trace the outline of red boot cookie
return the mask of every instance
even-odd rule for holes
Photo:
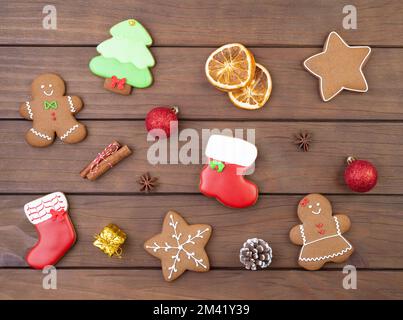
[[[74,227],[68,215],[68,203],[64,194],[60,192],[55,192],[30,202],[24,206],[25,213],[30,222],[35,225],[39,239],[37,243],[29,252],[26,257],[27,264],[36,269],[42,269],[48,265],[55,265],[75,243],[76,237]]]
[[[215,198],[223,204],[230,207],[237,208],[243,208],[253,205],[257,201],[258,195],[258,189],[256,185],[245,179],[244,175],[246,171],[254,162],[257,156],[257,150],[254,145],[244,140],[236,138],[220,135],[212,135],[207,144],[205,153],[209,160],[209,164],[202,170],[200,177],[200,190],[204,195]]]

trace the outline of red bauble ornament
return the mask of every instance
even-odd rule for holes
[[[148,132],[155,136],[161,137],[161,129],[165,134],[167,138],[178,129],[178,120],[177,115],[179,111],[178,107],[156,107],[149,111],[145,120],[146,128]],[[154,130],[159,128],[160,130]]]
[[[377,171],[373,164],[368,161],[362,160],[358,160],[352,157],[347,157],[347,166],[344,173],[344,178],[346,183],[350,189],[356,192],[367,192],[371,190],[375,186],[377,182]]]

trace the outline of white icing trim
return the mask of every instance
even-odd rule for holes
[[[340,256],[346,253],[352,249],[352,248],[351,244],[347,242],[347,240],[343,237],[341,235],[341,237],[348,245],[348,247],[336,253],[329,255],[319,257],[311,258],[301,258],[300,256],[299,260],[302,261],[308,262],[324,260],[334,258],[338,256]]]
[[[39,132],[40,131],[37,131],[33,128],[32,128],[29,130],[37,136],[41,138],[46,139],[49,141],[53,140],[52,139],[50,136]]]
[[[341,235],[340,227],[339,226],[339,222],[336,216],[332,217],[334,218],[336,224],[337,234],[340,235]]]
[[[75,125],[66,131],[66,133],[61,136],[60,139],[62,140],[66,138],[76,129],[80,126],[77,124]]]
[[[70,110],[72,113],[76,112],[76,109],[74,108],[74,104],[73,104],[71,96],[67,96],[68,102],[70,106]]]
[[[351,250],[352,250],[352,246],[341,234],[339,223],[337,217],[333,217],[335,221],[337,232],[336,234],[317,239],[309,242],[306,242],[306,237],[305,237],[303,225],[300,225],[300,228],[301,236],[303,240],[303,245],[300,252],[299,259],[301,261],[309,262],[330,259],[344,254]],[[335,237],[339,237],[343,240],[345,241],[348,246],[344,249],[336,253],[329,255],[311,258],[302,258],[303,251],[305,247],[309,245],[326,239],[333,238]]]
[[[68,211],[68,203],[66,198],[64,194],[60,192],[54,192],[25,204],[24,209],[26,216],[31,223],[35,225],[45,221],[51,218],[52,214],[50,212],[52,209],[57,211],[61,209]]]
[[[33,113],[31,108],[30,103],[28,100],[26,103],[26,107],[28,111],[30,118],[31,119],[33,119]]]
[[[211,135],[206,146],[205,155],[210,158],[220,161],[236,164],[242,166],[247,167],[251,166],[254,162],[257,156],[257,149],[255,145],[244,140],[237,138],[221,135]]]
[[[305,246],[306,242],[306,238],[304,233],[304,229],[303,225],[300,225],[300,230],[301,236],[303,240],[303,243]]]
[[[363,73],[362,69],[368,58],[371,53],[371,48],[368,46],[349,46],[341,37],[337,32],[333,31],[328,35],[328,37],[325,44],[324,51],[321,52],[310,57],[304,61],[304,67],[310,72],[320,79],[320,92],[322,99],[326,102],[330,100],[340,93],[343,89],[356,92],[367,92],[368,90],[368,84],[366,79]],[[363,90],[359,90],[346,87],[342,86],[336,93],[327,99],[324,97],[323,88],[323,81],[322,77],[318,74],[314,72],[307,66],[307,62],[315,57],[326,53],[328,49],[328,45],[330,38],[332,35],[336,35],[342,42],[346,47],[351,48],[365,48],[369,49],[368,53],[364,58],[360,65],[359,70],[365,83],[366,88]]]
[[[305,245],[309,245],[323,240],[336,237],[338,237],[341,235],[335,234],[334,235],[326,236],[312,241],[305,243]]]

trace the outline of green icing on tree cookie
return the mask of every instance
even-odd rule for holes
[[[91,71],[95,74],[102,77],[107,78],[114,76],[118,77],[119,79],[126,78],[126,83],[134,87],[141,88],[148,87],[152,82],[152,74],[148,68],[155,66],[155,61],[151,53],[148,48],[152,43],[152,38],[144,27],[137,21],[133,19],[129,19],[121,22],[112,27],[110,31],[112,38],[106,40],[98,45],[97,50],[101,55],[93,58],[90,62],[89,66]]]
[[[140,42],[149,47],[152,43],[152,38],[146,30],[137,20],[133,19],[128,19],[117,24],[113,26],[110,30],[111,35],[116,38],[121,39],[125,38],[130,40],[134,42]]]
[[[90,61],[89,67],[92,72],[97,75],[106,78],[110,78],[115,75],[118,79],[126,78],[126,83],[134,87],[139,88],[144,88],[150,86],[153,80],[151,72],[148,68],[142,69],[138,69],[133,65],[129,63],[121,63],[115,59],[105,58],[101,56],[97,56]]]

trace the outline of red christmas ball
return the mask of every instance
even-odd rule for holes
[[[362,160],[358,160],[352,157],[347,157],[347,166],[344,173],[344,178],[346,183],[350,189],[356,192],[367,192],[371,190],[375,186],[377,182],[377,171],[374,165],[368,161]]]
[[[167,138],[174,132],[178,129],[178,120],[177,116],[179,109],[176,107],[156,107],[149,111],[145,120],[146,129],[154,136],[162,137],[161,134],[161,130],[164,132]]]

